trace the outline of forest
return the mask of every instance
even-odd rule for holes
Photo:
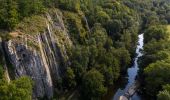
[[[142,51],[144,55],[139,60],[139,76],[141,84],[139,91],[151,100],[170,100],[170,32],[170,0],[0,0],[0,42],[2,42],[0,48],[0,100],[33,100],[33,95],[34,85],[36,84],[29,74],[19,76],[14,74],[15,72],[15,65],[8,62],[8,54],[4,53],[3,43],[15,39],[14,37],[9,34],[12,32],[20,32],[33,37],[37,36],[37,33],[43,34],[44,31],[48,30],[46,27],[46,15],[48,14],[54,16],[53,12],[58,11],[62,13],[63,18],[59,20],[55,19],[54,21],[59,22],[62,20],[67,31],[73,46],[66,48],[65,53],[67,56],[62,58],[59,64],[62,68],[61,72],[62,74],[58,80],[53,79],[54,90],[54,95],[50,98],[46,95],[37,98],[41,100],[67,100],[71,92],[76,91],[76,95],[74,100],[101,100],[111,85],[115,87],[121,76],[127,75],[127,69],[132,65],[133,59],[136,55],[135,52],[138,39],[138,34],[144,33],[144,50]],[[6,76],[6,67],[3,66],[7,66],[10,76],[13,76],[9,83]],[[40,49],[31,40],[27,42],[37,51]],[[62,35],[58,35],[59,39],[63,39]],[[55,48],[63,49],[59,46]]]

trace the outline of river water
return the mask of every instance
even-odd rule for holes
[[[144,34],[140,34],[139,36],[138,34],[138,44],[136,50],[136,58],[135,56],[133,64],[129,69],[128,67],[127,74],[128,74],[127,77],[123,77],[120,81],[119,79],[120,82],[114,85],[116,86],[113,88],[110,88],[106,97],[105,100],[119,100],[119,97],[125,94],[125,93],[134,82],[135,82],[137,74],[138,74],[139,67],[138,66],[138,61],[139,57],[141,57],[143,55],[141,51],[143,48]],[[141,98],[137,93],[130,99],[133,100],[141,100]],[[117,87],[119,88],[114,88],[116,87]]]

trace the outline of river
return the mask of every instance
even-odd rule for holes
[[[119,100],[119,97],[125,94],[125,93],[132,85],[133,84],[135,83],[136,77],[138,73],[139,68],[138,65],[138,61],[139,57],[141,57],[143,55],[141,51],[143,48],[144,34],[140,34],[139,36],[138,34],[138,44],[136,50],[136,58],[135,56],[133,64],[129,69],[128,67],[127,73],[127,77],[123,77],[123,78],[119,80],[119,83],[115,84],[116,88],[114,87],[115,88],[110,88],[107,95],[104,97],[106,97],[105,100]],[[132,100],[141,100],[141,98],[136,92],[131,99]]]

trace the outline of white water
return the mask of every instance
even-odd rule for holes
[[[143,55],[141,51],[143,49],[143,45],[144,37],[143,35],[145,34],[142,34],[138,35],[138,44],[136,49],[136,53],[137,55],[134,59],[134,65],[133,63],[132,67],[128,68],[127,72],[128,74],[128,82],[125,87],[121,88],[118,89],[113,98],[113,100],[119,100],[119,97],[124,94],[125,94],[125,93],[129,88],[135,81],[136,77],[138,73],[139,68],[138,65],[138,61],[139,57],[141,57]],[[141,98],[136,95],[134,95],[134,99],[135,98],[134,100],[140,100],[140,99]]]

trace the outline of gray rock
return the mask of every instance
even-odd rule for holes
[[[30,76],[34,82],[33,91],[33,99],[37,99],[39,97],[43,98],[45,95],[49,99],[53,97],[54,86],[54,82],[58,81],[62,77],[63,73],[63,69],[66,67],[60,65],[60,62],[64,60],[64,59],[68,59],[66,51],[67,49],[68,48],[72,46],[72,43],[70,39],[69,40],[69,35],[66,28],[65,29],[64,23],[62,19],[62,13],[58,11],[54,11],[52,14],[56,16],[51,17],[50,14],[47,14],[47,26],[46,31],[37,35],[32,37],[33,40],[28,39],[28,37],[22,35],[22,39],[17,38],[10,40],[9,41],[5,43],[5,50],[7,54],[9,60],[12,64],[15,70],[14,69],[15,75],[15,77],[18,78],[22,76]],[[28,41],[32,41],[38,48],[38,49],[28,46]],[[58,19],[58,21],[54,21],[54,17]]]

